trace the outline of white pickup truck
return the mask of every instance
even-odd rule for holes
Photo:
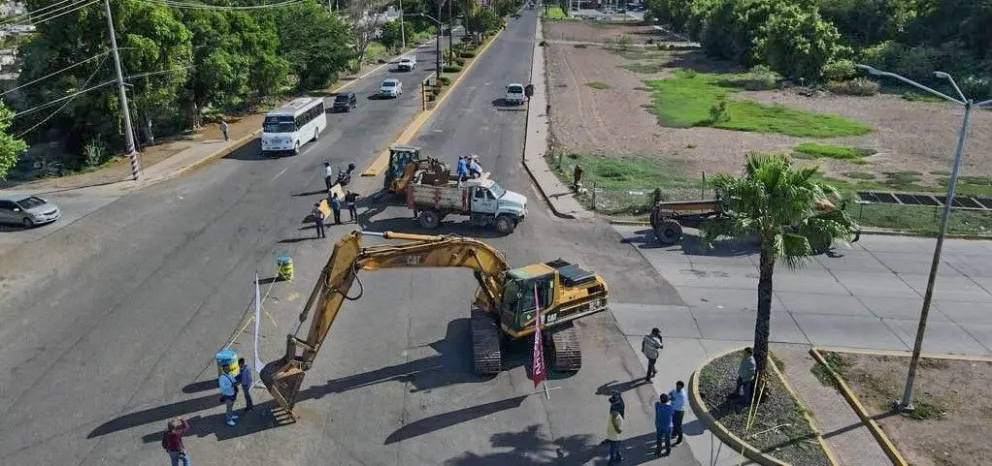
[[[524,195],[505,190],[487,176],[461,181],[451,179],[439,186],[421,183],[416,180],[408,185],[407,199],[408,207],[412,209],[421,226],[426,229],[436,229],[447,215],[460,215],[469,217],[468,223],[485,227],[494,227],[500,234],[505,235],[512,233],[519,222],[523,220],[527,213],[527,199]]]
[[[416,61],[416,57],[412,56],[408,56],[410,57],[405,57],[401,58],[398,65],[398,69],[401,71],[413,71],[416,67],[417,62]]]

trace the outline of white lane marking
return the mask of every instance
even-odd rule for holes
[[[272,178],[270,181],[270,182],[274,182],[276,179],[288,170],[288,167],[285,167],[274,176]]]

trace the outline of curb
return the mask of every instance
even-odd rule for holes
[[[555,216],[560,218],[572,220],[577,218],[573,215],[561,212],[557,209],[551,199],[546,192],[543,186],[538,180],[527,162],[526,154],[529,137],[529,118],[531,107],[528,101],[524,127],[525,136],[522,153],[522,164],[547,205]],[[536,52],[540,46],[540,41],[535,40],[532,57],[532,62],[530,78],[530,82],[533,82],[533,68],[534,56],[536,56]],[[543,23],[542,18],[538,15],[536,29],[542,32],[542,41],[543,39]],[[547,90],[547,86],[545,82],[545,91]],[[550,120],[548,125],[550,129]]]
[[[912,357],[912,351],[879,350],[867,350],[848,348],[838,348],[821,346],[815,348],[819,351],[829,351],[829,352],[879,356]],[[981,356],[927,353],[923,352],[920,358],[935,359],[958,360],[977,362],[992,362],[992,356]]]
[[[707,359],[692,373],[689,383],[689,401],[698,419],[721,441],[750,460],[763,466],[794,466],[770,456],[762,452],[732,433],[711,415],[699,393],[699,383],[698,378],[702,369],[716,359],[741,350],[743,346],[719,353]],[[769,357],[769,363],[789,393],[796,401],[799,407],[805,410],[804,406],[795,395],[775,365],[773,360]],[[831,450],[824,448],[825,453],[833,465],[837,465],[836,459],[833,455]],[[817,436],[822,445],[824,445],[818,429],[810,422],[811,428]]]
[[[816,436],[817,441],[826,454],[831,466],[838,466],[841,464],[832,450],[824,438],[821,431],[810,414],[811,412],[793,388],[786,377],[777,366],[773,358],[769,357],[767,361],[782,383],[786,390],[800,408],[804,417]]]
[[[191,164],[179,169],[171,175],[162,178],[157,181],[163,181],[183,175],[187,172],[198,168],[218,158],[221,158],[239,150],[253,141],[260,135],[262,129],[257,129],[251,133],[235,141],[224,148],[209,155]]]
[[[817,362],[825,367],[837,384],[838,388],[842,395],[848,402],[853,409],[875,438],[879,445],[895,466],[909,466],[909,464],[895,447],[875,420],[871,417],[855,395],[850,389],[845,382],[833,369],[826,361],[826,360],[815,347],[810,349],[810,353]]]
[[[383,150],[379,154],[360,174],[364,177],[374,177],[380,175],[387,167],[390,146],[407,144],[416,137],[420,130],[440,108],[478,61],[480,61],[489,48],[505,30],[505,25],[481,48],[472,61],[460,71],[458,76],[436,102],[431,110],[422,110],[415,115],[400,132],[399,136]],[[441,76],[441,71],[437,70],[437,75]]]
[[[651,226],[650,222],[642,221],[617,220],[609,220],[609,224],[613,225],[636,226],[642,226],[649,227]]]

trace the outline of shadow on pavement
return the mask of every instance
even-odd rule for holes
[[[507,410],[519,407],[529,394],[515,397],[466,408],[433,416],[409,423],[405,425],[388,436],[385,441],[386,445],[403,441],[476,419]]]
[[[705,248],[700,236],[692,233],[684,233],[679,243],[670,245],[661,244],[656,240],[654,232],[650,229],[634,231],[633,236],[623,238],[620,243],[636,245],[641,249],[659,249],[673,251],[681,250],[684,255],[695,256],[707,256],[726,257],[745,256],[760,253],[759,245],[756,240],[732,239],[721,239],[714,242],[710,248]]]
[[[532,425],[519,432],[498,433],[490,437],[492,449],[511,450],[487,454],[468,452],[444,462],[443,465],[458,466],[547,465],[583,465],[588,464],[603,465],[607,464],[608,447],[599,436],[584,434],[572,435],[550,440],[539,425]],[[621,449],[624,465],[649,463],[656,460],[654,453],[655,434],[650,433],[621,440]],[[602,421],[605,425],[605,413]]]
[[[183,387],[181,391],[185,393],[191,394],[213,389],[218,389],[218,385],[217,380],[210,379],[212,380],[199,381],[191,383]]]
[[[262,154],[261,147],[260,138],[256,137],[252,142],[224,156],[223,159],[230,160],[253,161],[259,161],[274,160],[277,158]]]
[[[598,395],[609,396],[614,391],[618,391],[622,393],[650,384],[643,377],[626,382],[611,381],[598,387],[595,393]]]

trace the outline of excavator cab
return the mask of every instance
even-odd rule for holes
[[[409,164],[418,162],[421,158],[421,148],[415,146],[398,145],[390,147],[389,163],[384,178],[384,189],[389,193],[403,192],[406,187],[400,185],[404,180]]]
[[[607,291],[605,285],[594,273],[574,264],[558,259],[558,260],[510,270],[506,274],[499,314],[500,326],[503,331],[515,338],[531,334],[534,330],[534,321],[538,308],[541,312],[541,328],[551,326],[605,309]]]
[[[541,276],[527,277],[522,268],[510,272],[504,289],[500,312],[501,324],[514,329],[526,329],[529,323],[532,328],[537,309],[545,310],[554,306],[556,283],[554,271],[548,271]],[[546,323],[547,315],[542,320]]]

